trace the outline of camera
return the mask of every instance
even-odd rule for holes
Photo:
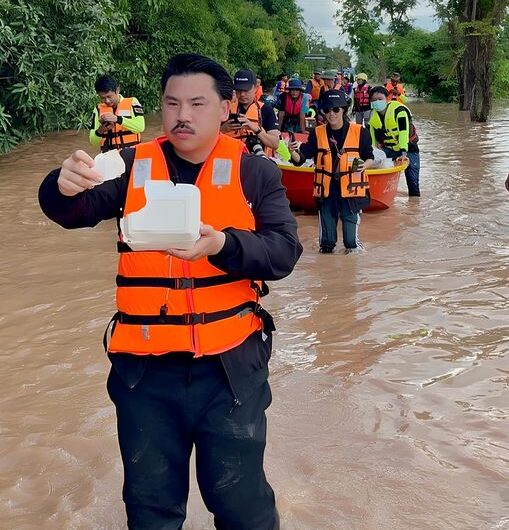
[[[230,113],[228,119],[228,120],[233,122],[234,123],[238,124],[240,123],[238,118],[239,116],[239,114],[235,113]]]
[[[260,141],[256,135],[248,135],[245,139],[245,144],[249,152],[259,156],[265,156],[264,150],[262,145]]]

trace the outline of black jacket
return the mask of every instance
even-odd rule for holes
[[[229,274],[241,278],[270,281],[283,278],[291,273],[302,252],[302,247],[298,239],[296,222],[289,208],[289,204],[282,184],[280,171],[274,163],[262,157],[244,153],[241,160],[241,183],[245,197],[251,206],[257,229],[253,232],[230,228],[225,228],[226,240],[223,248],[217,255],[208,257],[211,264]],[[51,219],[65,228],[95,227],[102,220],[121,217],[126,198],[129,177],[135,153],[135,149],[126,149],[120,152],[126,164],[126,171],[121,177],[104,183],[73,197],[66,197],[59,192],[57,182],[61,169],[53,170],[43,181],[39,190],[39,202],[44,213]],[[256,387],[268,378],[268,363],[271,353],[271,333],[266,339],[260,331],[250,336],[242,345],[220,354],[235,399],[239,402],[245,401]],[[134,387],[143,375],[146,360],[142,356],[111,354],[110,358],[115,369],[130,387]],[[167,141],[162,147],[172,174],[177,173],[180,182],[194,184],[203,164],[193,164],[177,156]]]

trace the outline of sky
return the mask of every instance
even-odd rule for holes
[[[303,10],[304,19],[309,28],[313,28],[324,37],[328,46],[333,47],[340,44],[344,47],[348,48],[347,38],[340,36],[334,17],[339,5],[335,0],[296,0],[296,2]],[[424,29],[433,31],[439,27],[433,17],[434,11],[425,1],[419,0],[416,7],[411,13],[411,17],[415,26]],[[346,0],[349,1],[359,1],[357,0]]]

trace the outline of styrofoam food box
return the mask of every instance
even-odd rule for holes
[[[170,181],[154,180],[147,180],[144,185],[147,202],[143,209],[131,213],[120,219],[120,224],[124,241],[133,250],[165,250],[170,248],[191,249],[200,236],[200,189],[192,184],[174,184]]]

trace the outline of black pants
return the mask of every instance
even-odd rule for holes
[[[129,530],[180,530],[185,519],[189,487],[189,466],[192,447],[195,446],[197,478],[202,497],[209,511],[213,513],[216,528],[222,530],[271,530],[278,528],[274,494],[262,470],[266,436],[266,424],[265,409],[271,404],[271,393],[268,381],[261,385],[248,401],[236,407],[223,367],[218,356],[195,359],[178,354],[159,357],[150,357],[143,376],[136,386],[130,390],[112,367],[108,380],[108,391],[117,411],[119,443],[124,467],[124,481],[123,496],[126,507]]]

